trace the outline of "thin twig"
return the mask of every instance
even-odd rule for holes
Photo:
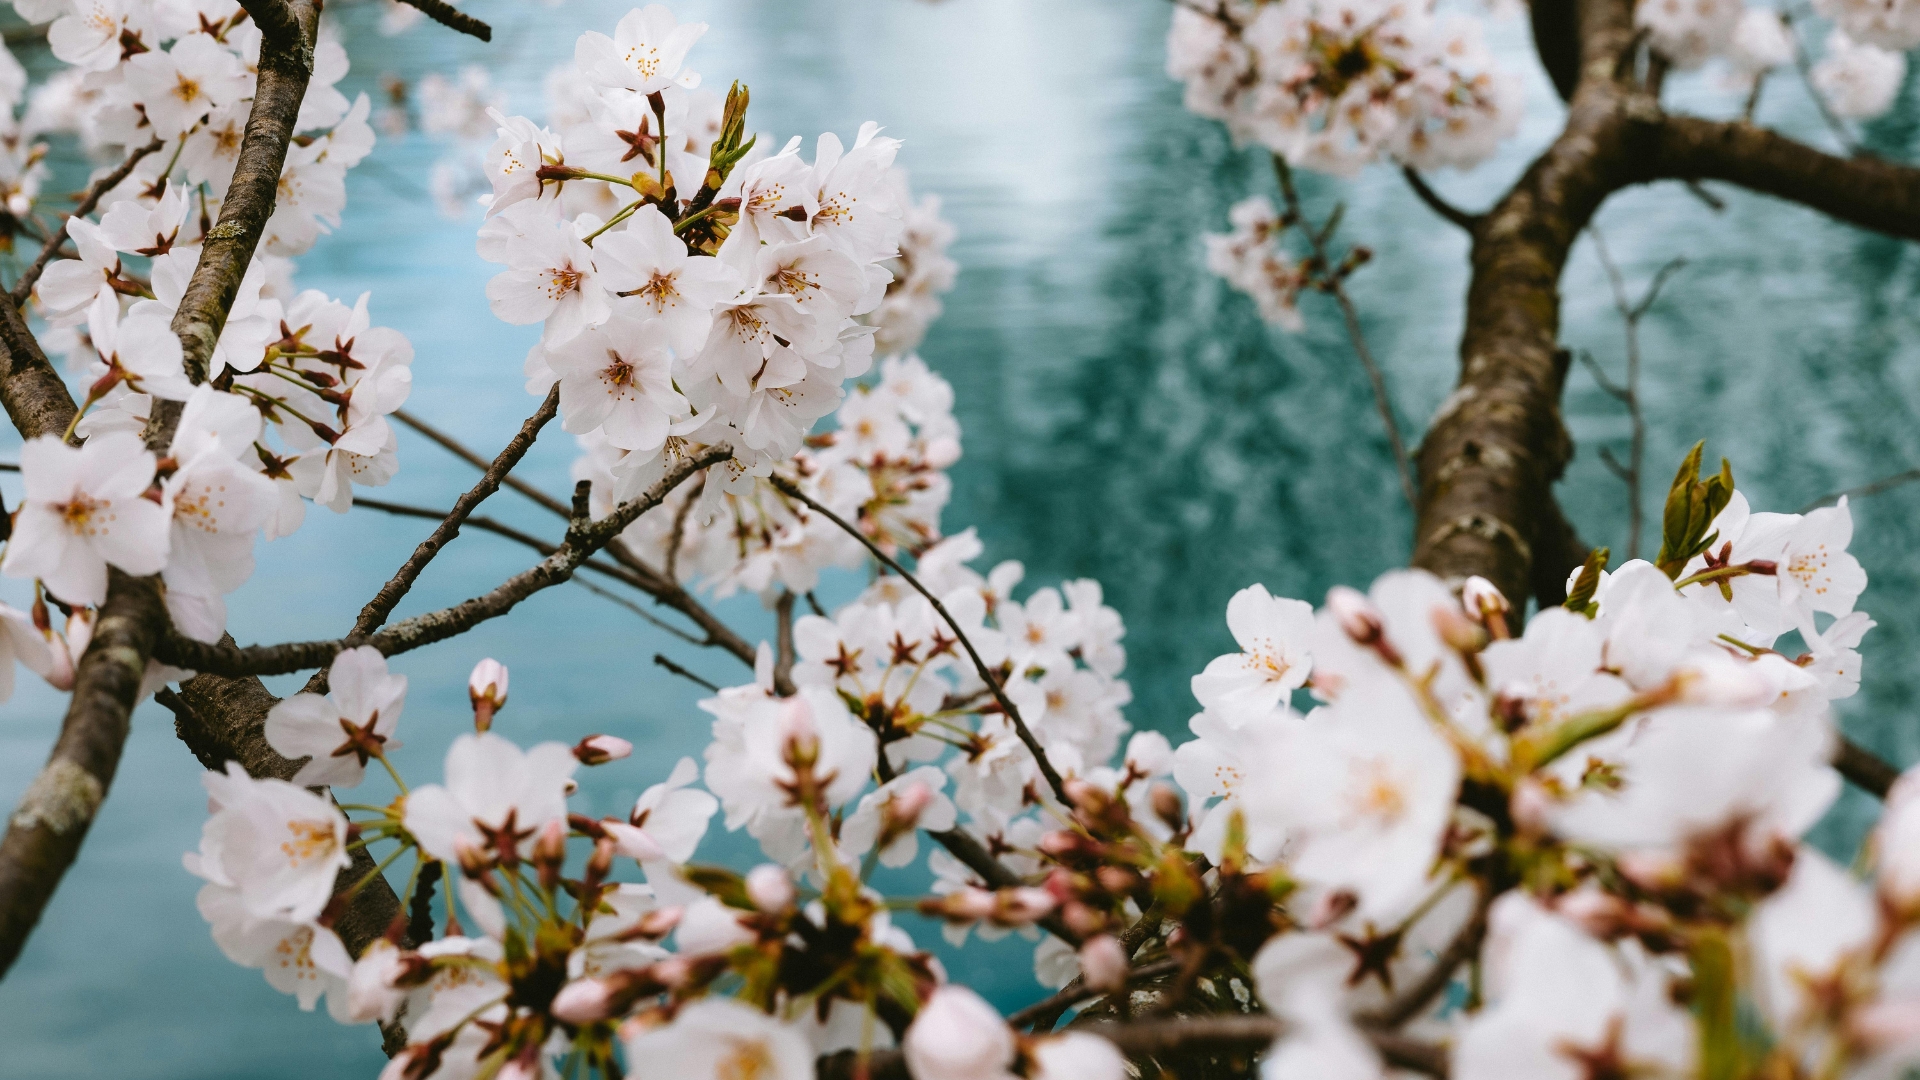
[[[1859,156],[1862,152],[1862,148],[1844,121],[1835,114],[1813,81],[1811,60],[1799,31],[1799,25],[1789,14],[1783,14],[1783,18],[1788,24],[1789,33],[1794,39],[1795,64],[1803,85],[1822,119],[1848,156]]]
[[[656,653],[653,658],[655,664],[702,687],[710,692],[719,692],[719,687],[714,683],[699,676],[668,658],[663,654]]]
[[[556,383],[539,407],[487,468],[481,479],[459,497],[439,526],[421,543],[393,576],[363,608],[350,632],[351,636],[366,636],[383,624],[426,567],[459,533],[462,524],[479,504],[493,494],[531,448],[541,430],[557,413],[560,386]]]
[[[404,410],[394,411],[391,416],[479,469],[486,470],[490,465],[489,461],[477,454],[453,437]],[[504,485],[554,513],[564,520],[571,515],[567,506],[538,488],[515,477],[509,476],[503,479]]]
[[[1473,214],[1455,207],[1429,185],[1423,176],[1411,166],[1404,166],[1403,175],[1414,192],[1427,206],[1444,219],[1456,225],[1471,235],[1476,231],[1483,219],[1482,215]]]
[[[707,644],[703,640],[686,631],[676,627],[659,618],[625,597],[580,578],[576,577],[571,582],[592,594],[598,596],[626,609],[652,625],[690,644],[698,646]]]
[[[979,676],[992,692],[995,699],[1035,759],[1039,769],[1055,795],[1063,804],[1072,805],[1064,789],[1064,783],[1013,702],[1007,697],[999,680],[983,661],[972,643],[941,601],[895,560],[884,552],[864,533],[809,496],[783,477],[773,474],[767,481],[778,490],[814,510],[860,542],[883,564],[897,573],[929,602],[953,631],[973,662]]]
[[[796,597],[791,591],[783,589],[775,605],[776,637],[774,676],[776,682],[791,680],[791,673],[796,659],[793,632],[793,615]]]
[[[1837,771],[1847,780],[1868,793],[1884,800],[1892,785],[1900,777],[1900,770],[1849,738],[1842,736],[1836,749],[1833,763]]]
[[[1596,225],[1587,228],[1594,241],[1595,251],[1607,277],[1618,314],[1622,319],[1628,370],[1623,384],[1612,384],[1593,358],[1583,352],[1579,355],[1606,391],[1624,404],[1629,412],[1632,431],[1628,462],[1624,466],[1604,447],[1601,452],[1602,461],[1626,485],[1629,507],[1627,558],[1638,558],[1643,530],[1642,479],[1647,430],[1639,394],[1642,355],[1638,335],[1638,325],[1654,304],[1668,280],[1687,264],[1683,257],[1672,258],[1658,270],[1638,301],[1631,300],[1624,278]]]
[[[416,8],[432,20],[457,31],[473,36],[483,41],[490,42],[492,30],[489,24],[460,12],[442,0],[400,0],[400,2]]]
[[[11,299],[16,306],[25,303],[46,267],[56,256],[67,235],[68,223],[75,217],[84,217],[95,209],[104,195],[125,180],[143,158],[159,150],[164,142],[154,139],[145,145],[133,150],[118,167],[92,184],[74,210],[53,229],[36,258],[22,274],[11,290]]]
[[[1396,464],[1403,493],[1410,507],[1417,507],[1417,486],[1411,461],[1391,403],[1384,376],[1366,343],[1357,310],[1334,273],[1334,262],[1329,258],[1326,246],[1338,217],[1338,211],[1322,230],[1317,231],[1306,223],[1290,168],[1283,157],[1276,153],[1271,156],[1289,214],[1302,222],[1302,232],[1308,239],[1314,257],[1323,269],[1323,289],[1335,299],[1341,310],[1352,347],[1370,382]]]
[[[695,472],[731,457],[730,446],[715,446],[675,467],[639,497],[621,505],[601,521],[590,521],[586,511],[587,483],[576,486],[577,513],[571,518],[566,540],[541,563],[507,580],[490,592],[450,607],[393,624],[371,636],[240,648],[196,642],[175,633],[166,636],[154,654],[165,662],[193,670],[225,675],[285,673],[324,666],[342,650],[367,643],[389,657],[461,634],[478,624],[503,615],[531,595],[567,580],[593,554],[643,513],[659,505],[672,490]]]
[[[1851,488],[1825,495],[1801,508],[1798,513],[1805,514],[1817,509],[1835,504],[1842,497],[1853,499],[1868,497],[1901,487],[1920,479],[1920,468],[1906,470]]]
[[[629,572],[628,583],[655,598],[660,604],[678,611],[695,622],[706,635],[703,645],[724,649],[750,668],[755,664],[756,650],[696,599],[670,575],[665,575],[641,559],[616,537],[605,544],[605,553]],[[394,417],[462,459],[478,468],[487,469],[487,461],[453,437],[403,410],[395,410]],[[566,506],[532,485],[508,474],[502,484],[566,519],[571,514]],[[792,686],[776,683],[776,690],[791,694]]]

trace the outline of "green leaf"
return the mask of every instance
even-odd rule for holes
[[[1655,562],[1671,579],[1691,554],[1680,554],[1689,547],[1693,538],[1690,534],[1693,505],[1692,492],[1698,478],[1699,466],[1704,448],[1704,439],[1694,445],[1677,470],[1664,506],[1662,543]]]
[[[1600,547],[1590,552],[1563,606],[1570,610],[1592,617],[1598,612],[1593,599],[1598,587],[1601,572],[1605,569],[1610,558],[1610,548]]]

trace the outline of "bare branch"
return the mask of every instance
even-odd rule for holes
[[[1423,176],[1411,166],[1405,166],[1402,171],[1405,178],[1416,195],[1435,213],[1471,234],[1478,228],[1483,216],[1469,213],[1454,206],[1430,186]]]
[[[1034,758],[1043,776],[1058,799],[1064,804],[1072,805],[1064,790],[1063,781],[1014,704],[1006,695],[998,677],[988,668],[967,636],[940,600],[894,559],[879,548],[864,533],[806,494],[790,482],[776,474],[769,477],[768,482],[784,494],[801,502],[858,540],[883,564],[897,573],[929,602],[951,629],[972,660],[979,676],[992,692],[995,699]]]
[[[1744,123],[1671,116],[1655,127],[1654,166],[1662,177],[1719,180],[1801,204],[1846,222],[1905,239],[1920,240],[1920,169],[1868,157],[1847,158],[1828,154],[1769,130]]]
[[[1805,514],[1825,506],[1835,505],[1842,496],[1851,499],[1868,497],[1892,490],[1920,479],[1920,469],[1909,469],[1861,485],[1823,496],[1802,507],[1797,513]]]
[[[1321,287],[1333,297],[1341,310],[1351,345],[1369,380],[1397,468],[1402,490],[1410,507],[1417,506],[1417,486],[1414,470],[1392,405],[1383,374],[1366,343],[1357,310],[1342,285],[1327,247],[1340,215],[1338,208],[1319,231],[1307,224],[1290,169],[1282,155],[1272,154],[1272,161],[1289,214],[1302,223],[1302,229],[1321,268]]]
[[[490,42],[492,31],[488,24],[461,12],[442,0],[399,0],[404,3],[417,9],[434,21],[462,33]]]
[[[655,654],[653,659],[655,664],[674,674],[693,682],[710,692],[717,693],[720,688],[714,683],[694,673],[661,654]]]
[[[775,607],[776,635],[774,677],[776,682],[791,681],[791,674],[795,661],[793,630],[793,615],[796,598],[792,592],[783,589]]]
[[[15,306],[25,303],[46,267],[55,257],[67,237],[68,222],[75,217],[83,218],[94,210],[103,196],[126,179],[142,159],[160,149],[164,143],[156,138],[141,147],[134,149],[120,165],[91,185],[77,206],[48,236],[40,252],[11,289],[11,299]]]
[[[556,382],[539,408],[488,467],[479,482],[460,497],[438,527],[421,543],[398,571],[362,609],[349,636],[364,636],[382,625],[422,572],[443,547],[458,535],[462,524],[476,506],[498,490],[501,483],[531,448],[540,431],[556,415],[560,388]]]
[[[658,505],[672,489],[696,472],[731,456],[731,448],[719,445],[679,464],[640,496],[616,508],[609,516],[596,522],[588,520],[584,509],[570,521],[566,540],[541,563],[507,580],[490,592],[457,605],[404,620],[366,638],[356,635],[341,639],[238,648],[197,642],[174,633],[167,635],[156,654],[164,661],[195,670],[230,676],[276,674],[326,666],[340,651],[366,643],[389,657],[449,638],[508,612],[526,597],[570,579],[575,571],[638,516]]]
[[[623,542],[616,538],[607,544],[605,550],[629,574],[623,580],[694,621],[706,635],[705,645],[722,648],[751,668],[755,662],[755,648],[709,611],[682,586],[672,574],[663,574],[633,553]],[[488,468],[488,462],[456,439],[404,410],[397,410],[392,416],[479,469]],[[550,495],[508,474],[502,483],[565,519],[571,515],[569,509]],[[594,563],[588,567],[597,570],[601,564]],[[678,513],[684,515],[687,509],[684,505]]]
[[[1374,1011],[1356,1018],[1363,1024],[1386,1030],[1396,1029],[1418,1016],[1446,990],[1459,966],[1478,954],[1486,933],[1488,913],[1497,894],[1494,889],[1481,884],[1471,916],[1418,981]]]
[[[1894,782],[1899,779],[1900,770],[1849,738],[1842,737],[1836,749],[1833,765],[1843,778],[1875,797],[1884,799]]]
[[[474,466],[484,471],[490,467],[490,462],[480,456],[451,436],[401,408],[390,415],[401,422]],[[502,481],[504,485],[549,510],[564,520],[571,515],[568,507],[541,490],[515,477],[507,476]]]

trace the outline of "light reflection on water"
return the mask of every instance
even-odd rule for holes
[[[1367,390],[1329,308],[1310,306],[1304,335],[1273,333],[1201,268],[1198,232],[1224,228],[1228,205],[1273,185],[1259,154],[1235,152],[1217,126],[1185,114],[1161,69],[1166,6],[1153,0],[951,0],[935,6],[901,0],[712,0],[675,7],[714,26],[693,57],[712,84],[737,76],[755,89],[754,127],[783,137],[880,121],[901,139],[917,191],[939,192],[959,230],[960,283],[922,353],[954,386],[967,442],[947,526],[979,525],[990,559],[1023,559],[1032,584],[1095,576],[1128,622],[1133,723],[1179,734],[1192,709],[1186,678],[1226,647],[1224,600],[1250,581],[1308,599],[1405,561],[1410,527]],[[1616,256],[1636,283],[1677,253],[1691,260],[1643,325],[1653,504],[1668,467],[1695,438],[1728,455],[1756,506],[1791,510],[1820,494],[1920,464],[1912,404],[1920,394],[1911,248],[1732,191],[1720,215],[1670,187],[1623,194],[1600,217]],[[304,1013],[217,954],[177,855],[195,844],[205,805],[164,709],[141,707],[120,777],[79,863],[0,993],[4,1075],[164,1078],[373,1076],[381,1062],[374,1035]],[[650,665],[659,650],[722,682],[744,677],[732,660],[691,650],[581,589],[540,594],[505,620],[398,662],[413,683],[399,763],[417,778],[438,773],[438,751],[466,722],[464,674],[484,654],[512,665],[515,691],[500,728],[522,742],[605,730],[636,741],[636,757],[587,778],[586,810],[613,814],[705,739],[697,692]],[[535,333],[494,321],[481,291],[492,269],[472,254],[473,221],[443,221],[419,196],[436,150],[418,139],[384,142],[352,180],[347,224],[302,261],[301,283],[349,298],[371,288],[375,320],[401,328],[417,345],[415,410],[491,453],[532,409],[518,371]],[[1389,170],[1306,186],[1316,213],[1347,200],[1346,238],[1380,254],[1352,285],[1404,422],[1415,433],[1452,384],[1465,283],[1465,238],[1421,207]],[[317,510],[299,535],[263,548],[256,581],[234,599],[233,625],[240,640],[283,640],[341,628],[427,530],[425,522]],[[1917,488],[1861,503],[1856,550],[1872,575],[1867,691],[1843,711],[1853,732],[1904,761],[1920,755],[1912,711],[1920,576],[1900,556],[1920,543]],[[378,74],[483,61],[516,111],[539,113],[541,80],[583,28],[610,26],[625,5],[575,1],[556,9],[488,3],[498,43],[488,47],[427,26],[398,41],[374,37],[366,10],[345,9],[359,87],[377,91]],[[1594,453],[1628,433],[1617,406],[1579,372],[1566,391],[1567,422],[1581,448],[1561,495],[1589,540],[1623,547],[1622,494]],[[483,535],[466,538],[428,571],[399,616],[458,601],[526,566],[530,554]],[[0,708],[0,802],[15,799],[42,760],[58,721],[57,697],[41,687]],[[1598,265],[1583,243],[1568,270],[1564,340],[1619,370],[1621,337]],[[1484,206],[1558,126],[1559,112],[1538,74],[1523,136],[1474,177],[1438,179],[1463,206]],[[473,479],[467,467],[403,431],[403,472],[383,497],[443,507]],[[1025,947],[1015,942],[974,954],[955,970],[1011,1008],[1036,994]],[[1911,158],[1917,117],[1910,91],[1900,110],[1868,133],[1881,153]],[[572,448],[558,432],[531,454],[523,475],[562,491]],[[1761,119],[1816,133],[1803,93],[1783,83],[1764,100]],[[486,512],[552,535],[555,523],[508,494]],[[1851,798],[1822,836],[1845,846],[1867,808]],[[767,625],[754,600],[733,599],[719,609],[757,634]],[[1532,73],[1520,26],[1494,31],[1510,62]],[[705,855],[739,862],[748,848],[718,835]],[[1725,114],[1728,96],[1695,86],[1687,100]]]

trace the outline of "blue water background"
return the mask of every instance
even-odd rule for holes
[[[1164,0],[708,0],[675,7],[713,25],[691,62],[715,86],[737,76],[754,88],[753,126],[782,138],[880,121],[899,138],[917,191],[939,193],[958,230],[959,285],[921,352],[954,386],[966,440],[946,525],[979,527],[991,560],[1022,559],[1032,585],[1091,575],[1127,620],[1133,723],[1179,736],[1192,709],[1186,678],[1230,645],[1221,614],[1230,593],[1252,582],[1308,600],[1405,562],[1411,529],[1369,393],[1329,305],[1309,298],[1304,334],[1274,332],[1201,265],[1199,234],[1223,229],[1230,204],[1274,185],[1260,153],[1236,151],[1218,126],[1185,113],[1163,70]],[[1617,196],[1598,220],[1635,289],[1676,254],[1690,260],[1643,323],[1652,512],[1671,464],[1697,438],[1729,457],[1757,508],[1793,509],[1823,494],[1920,464],[1914,249],[1763,198],[1720,188],[1721,213],[1672,185]],[[218,954],[192,904],[197,882],[179,866],[205,819],[196,763],[173,736],[171,716],[150,702],[139,709],[121,771],[82,855],[0,993],[0,1077],[116,1077],[120,1080],[373,1077],[382,1063],[374,1032],[306,1013]],[[719,682],[744,681],[733,659],[680,644],[607,600],[565,586],[534,597],[508,618],[395,663],[413,681],[397,759],[412,778],[435,778],[444,745],[468,723],[463,677],[482,655],[511,664],[514,690],[500,730],[523,742],[609,731],[637,743],[635,758],[590,775],[581,800],[592,814],[616,813],[707,737],[696,690],[650,664],[661,650]],[[412,409],[491,455],[532,409],[519,369],[534,332],[492,319],[482,289],[494,269],[473,254],[475,219],[443,220],[422,190],[439,146],[415,136],[385,140],[351,180],[347,222],[301,261],[300,283],[349,299],[372,289],[374,320],[406,332],[418,348]],[[1466,276],[1466,238],[1422,207],[1389,169],[1347,183],[1308,177],[1303,186],[1316,215],[1346,201],[1345,238],[1379,254],[1351,283],[1402,421],[1415,436],[1454,382]],[[298,535],[262,547],[256,579],[233,599],[232,628],[242,642],[338,633],[430,527],[420,520],[314,510]],[[1858,503],[1856,550],[1872,576],[1865,691],[1841,711],[1849,731],[1902,762],[1920,756],[1914,641],[1920,622],[1915,486]],[[396,40],[376,36],[371,8],[339,6],[356,64],[347,86],[377,92],[379,74],[485,63],[515,111],[542,115],[541,80],[584,29],[609,30],[626,5],[571,0],[557,8],[485,1],[472,9],[497,27],[489,46],[425,25]],[[1624,494],[1596,457],[1602,444],[1624,453],[1628,424],[1618,405],[1578,370],[1566,389],[1566,420],[1580,448],[1560,495],[1585,538],[1624,550]],[[1494,25],[1497,48],[1530,82],[1524,132],[1477,173],[1436,179],[1463,206],[1483,207],[1556,131],[1562,114],[1530,56],[1521,24]],[[396,614],[403,617],[475,595],[531,562],[529,551],[472,533],[439,558]],[[46,756],[64,699],[26,680],[0,712],[0,802],[11,806]],[[1620,373],[1623,335],[1589,243],[1581,243],[1567,272],[1564,341]],[[402,429],[402,473],[382,497],[443,507],[474,479],[470,468]],[[1018,941],[947,961],[1009,1009],[1040,994]],[[1828,145],[1803,90],[1780,78],[1763,99],[1759,118]],[[1866,133],[1879,153],[1912,159],[1919,111],[1909,85],[1898,108]],[[565,491],[572,440],[553,429],[519,472],[552,491]],[[1851,793],[1820,832],[1835,850],[1850,846],[1872,806]],[[1680,79],[1676,99],[1722,116],[1738,102],[1705,78]],[[557,522],[510,493],[485,511],[552,537]],[[747,597],[717,607],[753,637],[771,624]],[[746,860],[739,838],[714,837],[707,858]],[[822,592],[844,600],[858,585],[844,576]],[[24,604],[19,582],[2,582],[0,597]]]

